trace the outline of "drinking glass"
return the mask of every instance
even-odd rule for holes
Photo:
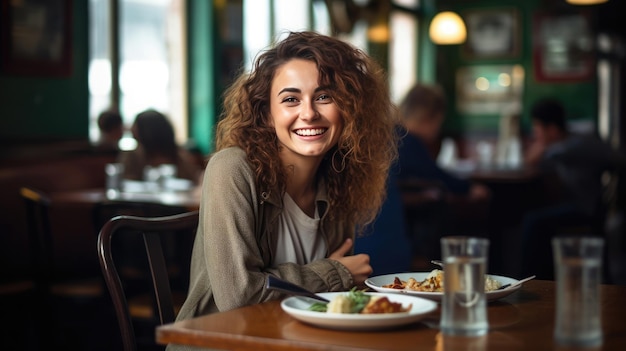
[[[106,186],[107,194],[114,194],[122,190],[122,186],[124,169],[124,165],[120,163],[109,163],[105,165],[106,181]]]
[[[158,167],[160,175],[159,180],[161,189],[168,190],[173,190],[171,184],[172,180],[176,178],[177,170],[177,166],[173,164],[163,164]]]
[[[600,302],[600,287],[602,275],[602,260],[604,239],[596,237],[557,237],[552,239],[556,277],[556,312],[554,336],[556,342],[563,345],[584,346],[596,346],[602,344],[602,336]]]
[[[483,238],[455,236],[457,237],[445,237],[441,239],[444,276],[444,292],[442,302],[442,312],[440,324],[441,332],[445,335],[453,335],[476,336],[485,335],[488,330],[488,322],[486,306],[485,281],[489,243],[488,239]]]

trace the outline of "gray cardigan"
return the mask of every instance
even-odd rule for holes
[[[176,320],[182,320],[217,311],[222,311],[284,297],[278,292],[265,289],[266,276],[272,274],[316,292],[349,290],[353,285],[352,276],[345,266],[334,260],[322,259],[304,265],[285,263],[271,268],[271,264],[277,243],[278,222],[277,218],[282,208],[282,194],[269,193],[257,188],[254,173],[242,149],[234,147],[222,150],[213,155],[208,163],[204,177],[200,210],[200,221],[193,249],[189,294]],[[331,223],[327,217],[328,204],[324,182],[319,182],[316,200],[320,215],[320,235],[324,236],[328,250],[327,256],[340,247],[347,237],[354,239],[354,227],[340,223]]]

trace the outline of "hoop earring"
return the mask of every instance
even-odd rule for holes
[[[335,162],[337,154],[338,156],[339,150],[335,150],[331,158],[331,166],[333,170],[337,173],[341,173],[345,170],[346,164],[345,159],[345,155],[340,155],[341,159],[339,162],[340,166],[339,170],[337,167]]]

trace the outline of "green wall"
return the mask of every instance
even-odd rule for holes
[[[187,11],[188,25],[187,30],[189,34],[187,47],[188,47],[189,72],[194,72],[189,75],[188,85],[189,126],[189,134],[203,154],[206,154],[213,150],[213,126],[215,122],[217,111],[215,81],[214,67],[215,47],[214,21],[208,21],[207,18],[212,18],[213,10],[211,3],[205,0],[189,0]]]
[[[441,46],[436,46],[437,74],[437,81],[444,85],[449,99],[449,109],[444,129],[449,134],[471,133],[484,134],[490,134],[497,133],[499,114],[468,115],[458,112],[456,107],[455,76],[458,69],[466,66],[485,65],[518,64],[523,66],[525,74],[522,97],[521,126],[523,132],[528,132],[530,125],[529,107],[538,99],[545,96],[556,97],[564,102],[570,118],[578,120],[596,120],[598,102],[597,93],[597,83],[595,77],[589,80],[574,82],[554,82],[538,81],[534,75],[532,39],[532,19],[535,12],[548,10],[558,13],[565,11],[581,9],[565,4],[564,0],[558,3],[539,0],[511,0],[506,2],[487,0],[480,0],[463,2],[450,0],[441,0],[436,2],[437,10],[452,10],[462,15],[466,12],[479,9],[504,8],[516,8],[519,12],[519,17],[521,21],[521,42],[520,51],[515,57],[495,59],[473,59],[464,54],[461,45]]]
[[[72,0],[72,70],[70,75],[66,77],[50,77],[19,75],[13,75],[0,70],[0,144],[7,144],[35,139],[88,139],[88,0]]]

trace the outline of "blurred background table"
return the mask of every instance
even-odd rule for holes
[[[474,182],[483,184],[489,188],[492,195],[485,213],[475,213],[480,209],[460,201],[455,202],[452,210],[456,218],[474,224],[474,232],[490,239],[489,271],[493,274],[505,275],[520,278],[521,247],[520,242],[520,233],[521,223],[526,213],[532,210],[543,206],[551,201],[550,180],[538,169],[522,165],[515,166],[491,164],[487,165],[482,165],[472,161],[461,161],[447,168],[450,172]],[[483,221],[477,221],[476,217],[483,217]]]
[[[184,207],[191,211],[199,209],[200,195],[196,189],[189,191],[170,191],[148,192],[108,192],[102,187],[97,189],[85,189],[55,192],[49,195],[52,203],[61,205],[74,204],[95,205],[99,203],[116,201],[117,202],[151,203],[172,206]]]

